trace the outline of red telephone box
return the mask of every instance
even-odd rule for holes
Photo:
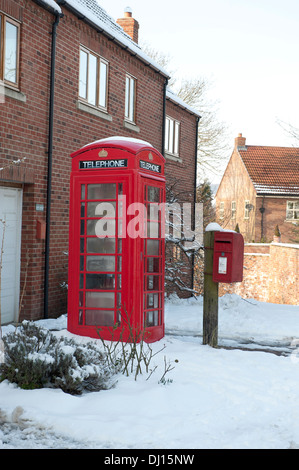
[[[244,240],[242,235],[236,232],[222,231],[215,231],[214,238],[214,250],[213,273],[213,281],[218,282],[225,283],[242,282],[243,278],[244,245]]]
[[[164,212],[165,194],[164,157],[148,143],[134,139],[117,137],[102,140],[89,144],[72,154],[72,168],[70,186],[69,268],[68,293],[68,330],[75,334],[97,338],[99,328],[103,339],[128,340],[131,328],[135,331],[144,331],[144,340],[151,343],[164,337],[164,284],[165,250]]]

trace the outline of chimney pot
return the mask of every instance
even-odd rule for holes
[[[124,14],[124,17],[122,18],[117,19],[117,24],[122,27],[125,32],[126,33],[132,38],[134,42],[138,43],[138,36],[139,24],[132,16],[132,11],[130,7],[126,7]]]

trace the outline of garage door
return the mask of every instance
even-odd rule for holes
[[[0,187],[0,219],[5,220],[4,245],[4,249],[1,276],[1,323],[4,324],[17,320],[18,316],[20,287],[20,253],[21,231],[22,197],[22,190],[16,188]],[[0,221],[0,248],[2,243],[3,233],[3,225]]]

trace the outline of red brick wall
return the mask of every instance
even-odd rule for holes
[[[174,192],[178,197],[179,203],[191,203],[194,208],[194,194],[195,156],[196,122],[196,118],[187,111],[182,112],[181,108],[169,100],[166,100],[166,115],[180,122],[180,134],[179,159],[175,161],[165,154],[167,163],[166,166],[166,184],[174,184]],[[184,272],[180,272],[180,276],[189,288],[192,288],[192,264],[186,260]],[[183,293],[177,290],[180,296],[191,296],[188,292]],[[168,250],[167,256],[171,258],[174,254]],[[181,258],[185,259],[184,253]]]
[[[89,142],[110,136],[119,135],[142,139],[150,142],[161,152],[162,132],[164,77],[152,70],[138,59],[64,9],[64,16],[57,27],[57,41],[53,155],[50,254],[49,316],[66,313],[66,294],[60,287],[60,283],[67,280],[67,257],[64,253],[68,251],[68,229],[70,154]],[[30,0],[0,0],[0,10],[21,20],[20,83],[20,92],[26,96],[26,103],[6,96],[5,104],[0,104],[0,166],[8,161],[26,157],[23,167],[23,195],[21,277],[21,293],[27,273],[21,318],[38,318],[43,316],[45,241],[36,239],[36,219],[46,217],[46,212],[36,212],[35,203],[46,205],[49,95],[50,77],[51,33],[54,16]],[[113,118],[112,122],[96,117],[77,108],[78,95],[79,51],[80,44],[96,52],[109,61],[109,91],[108,112]],[[167,175],[177,172],[180,179],[193,191],[195,133],[195,118],[188,113],[175,109],[184,130],[182,141],[185,147],[182,154],[183,164],[167,162]],[[125,101],[125,72],[132,74],[137,80],[136,123],[141,132],[135,132],[124,127]],[[193,160],[193,165],[187,173],[185,165]],[[26,270],[26,254],[30,257],[29,266]],[[31,181],[34,174],[34,185]]]
[[[252,298],[261,301],[273,303],[297,305],[299,302],[299,246],[289,244],[271,244],[261,245],[257,244],[255,245],[245,245],[244,264],[244,275],[242,283],[226,284],[219,284],[219,295],[223,295],[226,293],[235,293],[245,298]]]

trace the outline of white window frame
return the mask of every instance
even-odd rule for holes
[[[299,220],[299,200],[289,200],[288,202],[287,200],[286,211],[286,220],[290,220],[292,221]]]
[[[19,88],[19,60],[20,38],[20,23],[10,18],[4,14],[0,13],[0,79],[4,84],[15,88]],[[7,73],[7,69],[8,59],[6,56],[7,52],[7,23],[15,28],[16,28],[16,36],[15,38],[16,42],[14,50],[14,54],[13,61],[15,66],[13,70],[15,75],[14,79],[12,81]]]
[[[80,46],[79,84],[79,88],[78,92],[80,100],[94,107],[107,111],[108,107],[108,85],[109,63],[107,60],[83,46]],[[86,65],[83,61],[84,53],[86,57]],[[94,73],[91,73],[92,67],[92,62],[94,65]],[[85,71],[85,77],[83,76]]]
[[[236,219],[236,201],[232,201],[231,204],[231,217],[232,219]]]
[[[125,98],[125,118],[127,121],[135,123],[136,119],[136,96],[137,82],[136,78],[129,74],[126,74]]]
[[[224,203],[225,202],[221,201],[219,207],[219,217],[220,219],[224,219]]]
[[[168,116],[166,116],[165,129],[165,151],[172,155],[179,157],[180,133],[180,122]]]

